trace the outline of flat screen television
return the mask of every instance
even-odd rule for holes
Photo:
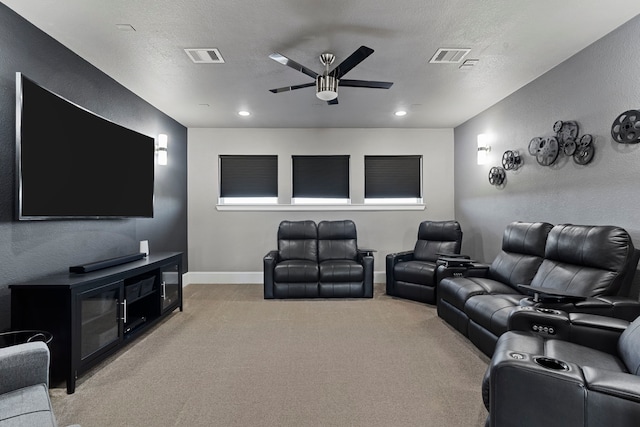
[[[153,217],[155,146],[154,138],[116,124],[73,103],[48,90],[26,77],[21,72],[16,74],[16,154],[17,192],[16,203],[17,219],[22,220],[56,219]]]

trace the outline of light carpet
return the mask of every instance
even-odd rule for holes
[[[481,381],[489,359],[438,317],[434,306],[390,297],[385,294],[383,285],[377,285],[372,299],[263,300],[261,285],[190,285],[184,289],[184,312],[175,312],[164,321],[79,379],[75,394],[67,395],[65,388],[53,388],[51,392],[54,411],[60,425],[80,424],[84,427],[141,426],[483,426],[486,415],[481,396]]]

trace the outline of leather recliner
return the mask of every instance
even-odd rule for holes
[[[490,266],[473,267],[460,273],[461,277],[457,276],[443,277],[438,284],[438,292],[437,309],[438,315],[464,335],[468,336],[469,318],[465,309],[467,301],[473,296],[488,294],[511,294],[518,300],[524,296],[517,290],[517,284],[530,284],[543,260],[544,253],[547,236],[552,227],[550,223],[540,222],[533,223],[523,222],[513,222],[506,227],[503,236],[501,250]]]
[[[468,337],[482,351],[489,356],[493,353],[498,337],[508,330],[509,317],[519,306],[531,304],[540,307],[561,309],[565,311],[601,314],[632,320],[640,314],[640,305],[635,301],[630,301],[626,294],[618,296],[621,288],[627,289],[627,283],[632,280],[638,261],[637,254],[630,235],[621,227],[605,226],[568,225],[555,225],[547,237],[544,258],[530,284],[529,291],[517,287],[504,293],[495,291],[486,295],[474,295],[465,302],[464,311],[469,318]],[[541,302],[534,302],[529,298],[527,292],[537,292],[544,294]],[[567,295],[568,302],[562,303],[563,295]]]
[[[596,427],[630,427],[639,425],[640,416],[640,317],[624,328],[618,328],[621,320],[592,315],[576,314],[594,335],[590,338],[582,331],[585,345],[521,331],[509,331],[500,337],[483,382],[483,399],[489,413],[486,425],[505,427],[513,426],[524,427],[534,426],[561,427],[585,426]],[[588,343],[599,343],[603,331],[617,335],[614,344],[605,348],[595,349]]]
[[[424,221],[419,224],[417,241],[413,250],[396,253],[388,254],[386,258],[386,293],[390,295],[431,304],[436,304],[437,266],[436,262],[441,255],[453,255],[460,254],[463,235],[460,224],[456,221]]]
[[[263,259],[264,271],[264,299],[279,298],[354,297],[372,298],[373,294],[373,257],[357,249],[357,233],[355,224],[352,220],[332,221],[323,221],[318,224],[308,221],[281,221],[278,230],[278,249],[270,251]]]

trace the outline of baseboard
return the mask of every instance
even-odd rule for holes
[[[190,284],[263,284],[263,272],[188,272],[183,275],[183,286],[187,286]],[[384,283],[386,279],[385,272],[374,272],[374,283]]]

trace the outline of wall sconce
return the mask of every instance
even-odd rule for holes
[[[156,148],[157,157],[157,161],[158,165],[167,165],[168,159],[168,138],[166,134],[158,134],[158,140]]]
[[[478,134],[477,139],[477,165],[485,165],[488,161],[488,154],[491,150],[489,143],[490,138],[488,134]]]

